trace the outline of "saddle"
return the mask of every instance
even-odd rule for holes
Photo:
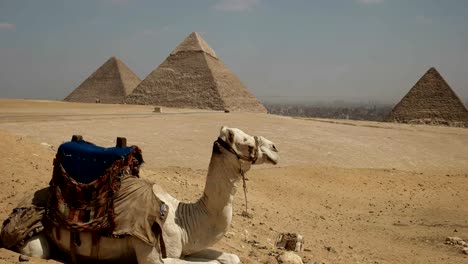
[[[102,235],[111,235],[115,227],[114,216],[114,195],[120,188],[123,176],[129,176],[139,177],[139,168],[143,161],[141,150],[136,146],[125,147],[125,138],[118,138],[116,147],[108,148],[97,146],[90,142],[83,140],[81,136],[73,136],[72,141],[64,143],[58,148],[53,164],[53,174],[49,186],[49,198],[45,215],[52,224],[63,227],[72,232],[96,232]]]
[[[70,251],[72,263],[77,263],[76,247],[80,244],[79,232],[90,232],[92,236],[92,246],[91,257],[97,257],[99,239],[103,236],[118,238],[128,236],[137,237],[148,245],[160,247],[162,256],[166,256],[165,246],[162,236],[162,228],[168,213],[169,207],[152,192],[153,183],[139,178],[139,169],[143,161],[141,150],[136,146],[126,147],[126,138],[117,138],[117,147],[104,148],[83,140],[82,136],[73,136],[71,141],[63,144],[58,148],[53,164],[53,175],[48,187],[26,196],[3,223],[0,232],[0,246],[8,248],[17,248],[23,245],[29,238],[42,232],[46,228],[61,227],[70,230]],[[57,239],[60,239],[58,228],[55,228]]]

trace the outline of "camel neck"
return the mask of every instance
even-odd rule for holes
[[[202,199],[206,205],[209,213],[210,211],[217,213],[227,206],[231,206],[233,198],[236,193],[241,178],[240,167],[240,162],[235,155],[228,153],[218,154],[220,153],[213,153],[208,170],[204,193]]]
[[[231,223],[232,217],[232,202],[241,178],[239,161],[235,155],[229,152],[213,151],[209,167],[203,196],[195,203],[190,204],[180,203],[178,210],[178,217],[181,225],[186,232],[183,242],[185,244],[186,254],[193,252],[212,245],[221,239],[227,231]],[[205,230],[210,230],[209,234]],[[195,217],[187,217],[190,215]]]

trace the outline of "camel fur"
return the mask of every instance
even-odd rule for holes
[[[135,236],[129,236],[122,238],[116,238],[102,237],[97,245],[99,260],[114,260],[118,262],[132,262],[136,261],[140,264],[179,263],[240,263],[239,257],[233,254],[216,251],[208,248],[220,240],[228,230],[232,219],[233,211],[233,199],[244,173],[248,171],[252,165],[266,163],[277,164],[279,157],[278,152],[273,142],[261,136],[257,137],[251,136],[238,129],[223,126],[220,131],[219,138],[214,144],[203,194],[195,203],[182,203],[155,184],[151,187],[154,195],[169,207],[167,218],[161,227],[167,258],[162,258],[160,246],[151,246]],[[46,258],[50,255],[49,248],[49,242],[66,252],[70,252],[70,231],[59,227],[54,227],[37,236],[31,238],[23,247],[19,249],[20,253],[37,257]],[[90,258],[92,250],[92,234],[80,233],[81,244],[76,246],[77,255]]]

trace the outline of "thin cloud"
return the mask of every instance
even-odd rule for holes
[[[16,28],[15,24],[9,23],[0,23],[0,30],[10,30],[12,31],[16,29]]]
[[[221,11],[237,12],[241,12],[250,10],[259,5],[260,4],[260,0],[221,0],[221,1],[214,5],[214,9]]]
[[[384,0],[357,0],[359,4],[367,5],[372,4],[379,4],[384,2]]]

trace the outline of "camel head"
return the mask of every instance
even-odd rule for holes
[[[240,129],[223,126],[220,130],[220,134],[217,142],[225,152],[226,151],[236,155],[239,160],[253,164],[259,164],[266,163],[277,164],[279,157],[278,151],[273,142],[261,136],[252,136],[247,134]]]

